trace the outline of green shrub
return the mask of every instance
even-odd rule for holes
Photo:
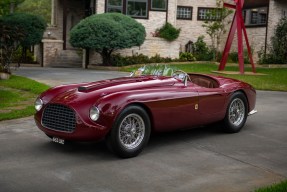
[[[18,28],[21,29],[24,34],[24,38],[20,43],[22,47],[29,47],[37,44],[41,42],[43,35],[44,32],[47,26],[45,21],[42,17],[26,13],[13,13],[15,14],[8,15],[2,18],[5,23]]]
[[[14,63],[18,63],[17,62],[21,61],[21,63],[35,63],[35,60],[34,55],[31,51],[27,49],[22,49],[24,48],[20,47],[14,52],[12,59],[13,64]]]
[[[103,65],[111,65],[112,61],[111,54],[116,50],[133,47],[134,46],[139,46],[144,43],[145,37],[145,30],[144,26],[131,17],[118,13],[105,13],[101,14],[96,14],[91,16],[84,19],[74,27],[72,29],[70,33],[70,42],[72,46],[85,49],[90,49],[95,51],[101,55],[103,60]]]
[[[167,57],[163,58],[165,57],[160,57],[159,53],[158,55],[157,53],[156,55],[150,58],[149,59],[149,63],[158,63],[171,62],[172,60],[172,59]]]
[[[149,58],[149,57],[142,54],[135,55],[131,56],[122,56],[119,54],[114,54],[116,55],[112,55],[112,65],[115,66],[125,66],[137,64],[157,63],[168,63],[174,61],[178,61],[178,59],[173,59],[166,57],[159,57],[161,56],[157,54],[154,56]]]
[[[196,59],[193,55],[192,53],[186,52],[182,52],[181,54],[180,52],[180,57],[179,57],[181,61],[195,61]]]
[[[46,26],[46,22],[41,17],[25,13],[16,13],[8,15],[0,18],[0,37],[1,61],[2,70],[6,72],[10,72],[10,64],[13,58],[12,57],[14,53],[18,50],[19,46],[25,48],[24,50],[29,47],[37,44],[41,42],[43,34],[45,30]],[[22,56],[26,56],[23,53]]]
[[[203,36],[199,36],[197,40],[194,44],[194,55],[196,59],[196,60],[201,61],[210,61],[212,60],[214,55],[213,53],[208,47],[205,41],[204,40],[205,37]]]
[[[259,64],[287,64],[283,62],[282,62],[281,58],[276,55],[270,54],[260,54],[259,52]]]
[[[173,41],[178,38],[179,35],[181,30],[180,29],[176,29],[173,25],[167,22],[168,23],[165,23],[161,28],[156,31],[156,33],[160,34],[159,35],[159,37],[166,39],[168,41]]]
[[[258,53],[259,57],[259,63],[264,64],[287,64],[287,18],[285,17],[280,20],[276,27],[274,35],[271,39],[271,45],[269,48],[269,53],[265,54],[265,52],[266,51],[262,50]]]
[[[231,62],[238,63],[239,59],[238,58],[238,52],[231,52],[230,54],[229,52],[229,57],[231,61]],[[244,51],[244,63],[246,64],[250,64],[250,62],[248,54],[248,50],[246,48]]]

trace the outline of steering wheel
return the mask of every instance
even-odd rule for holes
[[[177,70],[173,72],[172,77],[179,79],[183,81],[184,81],[185,77],[186,78],[191,82],[190,76],[185,72],[181,70]]]

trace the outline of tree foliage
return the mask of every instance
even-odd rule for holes
[[[45,21],[41,17],[29,14],[21,13],[11,14],[0,18],[0,37],[1,65],[2,70],[7,71],[5,72],[10,72],[10,68],[9,65],[14,52],[18,49],[20,45],[25,48],[26,47],[32,46],[40,43],[46,26]]]
[[[18,28],[22,30],[22,34],[23,32],[25,37],[20,43],[23,47],[27,47],[35,45],[41,42],[42,37],[44,32],[46,28],[46,23],[43,18],[38,16],[26,13],[16,13],[5,16],[3,19],[5,23]]]
[[[5,22],[1,17],[0,20],[0,61],[1,65],[0,68],[0,72],[2,71],[3,72],[10,73],[10,64],[13,53],[17,50],[19,46],[21,41],[24,39],[24,35],[21,29],[17,27]]]
[[[132,18],[119,13],[105,13],[101,14],[93,15],[84,19],[73,28],[70,33],[70,42],[72,46],[85,49],[91,49],[96,51],[102,56],[104,65],[111,65],[111,54],[116,50],[138,46],[142,45],[145,39],[145,29],[142,25]]]
[[[212,19],[203,22],[205,23],[202,26],[206,28],[206,33],[210,36],[212,44],[211,43],[211,48],[215,54],[214,60],[217,60],[217,54],[219,51],[219,44],[220,46],[222,36],[226,33],[226,27],[231,21],[227,19],[228,17],[233,11],[224,7],[222,7],[223,5],[223,0],[216,0],[216,2],[217,8],[209,12],[207,16]]]
[[[276,28],[275,33],[272,39],[272,45],[273,49],[272,51],[274,55],[277,55],[277,57],[281,64],[282,63],[287,63],[287,18],[282,18],[278,24]]]
[[[25,0],[25,1],[17,6],[16,12],[27,13],[29,13],[35,15],[41,16],[45,19],[46,23],[50,23],[51,17],[51,0],[36,0],[38,1],[32,0]]]
[[[280,20],[275,29],[275,31],[273,36],[271,39],[271,44],[268,48],[268,52],[266,55],[264,50],[261,50],[259,53],[259,63],[266,64],[287,64],[287,18],[285,17]]]
[[[2,16],[6,15],[10,13],[11,5],[14,9],[15,8],[20,4],[26,0],[1,0],[0,3],[0,16]]]
[[[202,35],[198,37],[196,42],[194,43],[193,48],[193,53],[196,59],[196,60],[201,61],[209,61],[213,59],[213,54],[209,47],[207,45],[205,41],[204,40],[205,37]]]

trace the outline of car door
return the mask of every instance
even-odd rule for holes
[[[196,90],[198,91],[199,99],[198,104],[199,118],[200,124],[206,124],[218,121],[223,119],[226,111],[225,107],[226,97],[227,99],[227,94],[224,89],[220,88],[208,88],[200,87]]]
[[[172,130],[190,128],[198,124],[198,111],[197,107],[198,101],[198,90],[189,84],[187,86],[181,85],[183,86],[176,86],[167,92],[162,92],[165,96],[165,98],[161,100],[155,101],[148,104],[152,110],[154,122],[154,127],[156,131],[168,131]]]

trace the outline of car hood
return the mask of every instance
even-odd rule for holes
[[[79,84],[79,86],[73,86],[73,88],[64,91],[57,94],[50,102],[55,103],[70,104],[77,103],[81,102],[81,104],[89,103],[93,103],[102,97],[110,94],[115,93],[127,91],[132,91],[164,87],[170,87],[174,85],[177,81],[176,79],[169,77],[148,76],[140,77],[125,77],[100,81],[82,84]]]

